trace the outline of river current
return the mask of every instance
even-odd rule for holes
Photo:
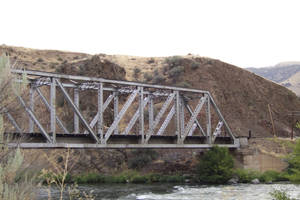
[[[269,193],[275,190],[275,189],[285,191],[293,198],[300,200],[300,185],[288,184],[256,184],[258,185],[250,184],[224,185],[215,186],[199,185],[182,185],[160,184],[113,184],[109,185],[105,184],[99,185],[82,185],[78,186],[79,191],[93,191],[93,196],[98,200],[171,200],[265,200],[271,200],[272,198]],[[38,193],[38,200],[48,200],[47,190],[45,188],[41,188]],[[59,199],[59,191],[53,187],[51,190],[53,200]],[[69,199],[66,194],[64,199]]]

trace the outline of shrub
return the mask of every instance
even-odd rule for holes
[[[174,78],[178,76],[182,73],[184,72],[184,67],[182,66],[177,66],[173,68],[169,71],[169,74],[168,72],[169,77],[173,77]]]
[[[234,164],[232,156],[229,153],[228,149],[216,146],[215,146],[207,152],[201,157],[196,169],[198,180],[199,181],[203,183],[214,184],[219,184],[226,183],[232,176],[233,166]]]
[[[170,68],[172,68],[176,66],[182,65],[182,64],[184,60],[185,59],[179,56],[172,56],[174,57],[169,57],[165,59],[165,63],[167,63]]]
[[[104,183],[126,183],[128,179],[129,178],[125,175],[121,175],[117,176],[105,176],[104,181]]]
[[[270,192],[270,194],[274,199],[275,200],[296,200],[291,198],[290,197],[285,191],[275,190],[272,192]]]
[[[104,183],[105,181],[105,177],[102,175],[94,173],[90,173],[86,174],[80,175],[73,177],[73,182],[75,182],[79,184],[94,183]]]
[[[138,79],[139,75],[141,71],[139,68],[135,67],[133,71],[133,77],[136,79]]]
[[[193,61],[191,65],[191,69],[194,70],[198,69],[200,65],[198,62],[194,61]]]
[[[160,180],[162,176],[159,174],[148,174],[147,177],[148,182],[147,180],[147,182],[151,183],[160,182]]]
[[[148,180],[146,176],[136,175],[137,176],[133,176],[130,181],[132,183],[146,183]]]
[[[149,64],[151,64],[155,62],[155,59],[154,58],[150,58],[147,62]]]
[[[160,181],[160,182],[173,183],[180,183],[184,182],[184,177],[179,175],[170,175],[172,176],[164,175],[166,176],[161,176]]]
[[[280,172],[275,171],[271,170],[267,171],[266,171],[262,174],[261,175],[259,178],[260,181],[263,182],[272,182],[279,181],[283,180],[283,177]]]
[[[153,77],[149,72],[146,72],[144,75],[144,77],[145,81],[149,82],[150,81],[154,78]]]
[[[26,169],[24,172],[23,160],[23,156],[20,149],[8,148],[7,141],[4,137],[4,127],[3,116],[8,108],[12,113],[16,108],[12,102],[17,96],[22,94],[25,87],[26,89],[26,84],[22,84],[14,82],[15,77],[11,74],[10,67],[9,58],[4,55],[0,57],[0,150],[0,199],[11,200],[20,199],[25,200],[34,199],[35,180],[27,177]],[[26,80],[25,76],[22,76],[24,83]]]
[[[165,77],[163,75],[159,74],[156,76],[154,76],[153,81],[152,79],[153,84],[160,84],[164,83],[165,79]]]
[[[260,177],[260,176],[259,172],[253,170],[245,169],[236,169],[234,172],[235,175],[239,178],[239,182],[244,183],[250,183],[252,180],[257,178],[258,180]]]
[[[37,61],[38,62],[42,62],[45,61],[41,58],[38,58]]]
[[[148,149],[140,149],[138,150],[134,150],[132,153],[134,156],[129,159],[128,161],[128,165],[130,169],[139,169],[143,167],[147,164],[151,162],[152,160],[156,159],[158,155],[156,151]]]

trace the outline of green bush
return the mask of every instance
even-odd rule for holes
[[[127,183],[128,177],[124,175],[120,175],[118,176],[105,176],[104,179],[104,183]]]
[[[104,183],[105,181],[105,177],[102,175],[95,173],[89,173],[87,174],[81,175],[73,177],[73,181],[79,184],[94,183]]]
[[[259,178],[260,183],[261,182],[266,182],[264,183],[271,182],[280,181],[282,180],[282,176],[281,176],[280,172],[275,171],[271,170],[267,171],[266,171],[262,174],[261,175]]]
[[[180,74],[184,72],[184,67],[182,66],[177,66],[173,68],[168,72],[169,77],[170,77],[174,78],[179,76]]]
[[[172,183],[183,183],[184,181],[184,177],[179,175],[164,175],[166,176],[161,176],[161,177],[159,181],[159,182]]]
[[[237,169],[234,171],[235,177],[236,175],[239,179],[239,182],[244,183],[250,183],[252,180],[257,178],[258,180],[260,177],[260,173],[256,171],[247,169]]]
[[[167,63],[170,68],[172,68],[176,66],[182,65],[184,60],[185,59],[179,56],[172,56],[174,57],[169,57],[165,59],[165,63]]]
[[[155,84],[161,84],[165,82],[165,77],[163,75],[159,74],[155,76],[154,76],[152,81],[154,85]]]
[[[148,180],[146,176],[138,175],[134,176],[130,179],[131,184],[132,183],[144,183],[148,182]]]
[[[296,200],[291,198],[290,197],[285,191],[275,190],[272,192],[270,192],[270,194],[274,199],[275,200]]]
[[[232,156],[229,153],[228,149],[216,146],[215,146],[207,152],[201,157],[196,169],[198,180],[199,181],[203,183],[214,184],[219,184],[226,183],[232,176],[233,168],[234,164]]]
[[[151,183],[160,182],[160,180],[162,176],[163,175],[157,174],[149,174],[147,175],[147,179],[148,181],[146,182]]]

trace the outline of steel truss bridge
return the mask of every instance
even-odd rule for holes
[[[28,118],[28,124],[26,118],[25,128],[20,126],[13,113],[6,112],[6,118],[13,126],[16,132],[6,132],[6,136],[12,134],[14,138],[19,138],[16,143],[11,141],[10,145],[22,148],[209,148],[216,144],[232,148],[239,148],[239,141],[233,134],[209,92],[200,90],[147,84],[90,77],[69,75],[27,70],[13,70],[12,73],[16,74],[16,81],[22,82],[21,76],[25,75],[29,83],[27,94],[28,98],[19,96],[18,101],[25,111]],[[58,114],[56,99],[58,91],[68,103],[68,108],[72,110],[72,133],[68,130]],[[81,111],[79,102],[81,93],[87,90],[92,91],[96,98],[94,117],[87,117],[87,114]],[[35,109],[38,100],[48,111],[42,114],[48,117],[49,121],[42,123]],[[104,119],[107,113],[113,116],[112,122],[108,124]],[[87,101],[88,97],[82,96],[80,101]]]

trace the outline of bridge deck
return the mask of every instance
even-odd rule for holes
[[[9,144],[14,146],[18,146],[22,148],[209,148],[214,145],[225,146],[231,148],[235,148],[238,146],[231,143],[233,142],[231,137],[217,137],[214,144],[207,144],[207,138],[203,136],[187,136],[183,144],[177,144],[177,136],[152,136],[151,140],[146,144],[141,144],[141,135],[112,135],[106,144],[95,144],[92,138],[87,134],[56,134],[56,143],[46,143],[46,141],[42,134],[38,133],[24,133],[21,135],[18,133],[9,133],[10,137],[13,136],[14,142]]]

